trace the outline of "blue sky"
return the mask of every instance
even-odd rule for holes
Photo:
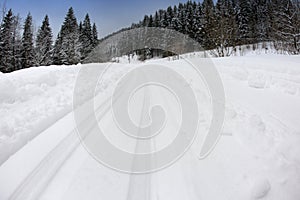
[[[136,22],[143,18],[144,14],[151,14],[161,8],[166,8],[170,5],[176,5],[180,2],[185,2],[188,0],[6,0],[6,8],[11,8],[15,14],[19,13],[24,20],[28,12],[31,12],[34,22],[37,27],[40,25],[46,13],[49,15],[50,21],[54,34],[57,34],[63,21],[69,7],[73,6],[78,21],[83,19],[86,13],[90,13],[91,21],[96,23],[97,25],[100,37],[102,37],[112,32],[119,30],[120,28],[129,26],[132,22]],[[1,6],[5,0],[0,0]]]

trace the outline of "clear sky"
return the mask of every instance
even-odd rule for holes
[[[180,2],[185,2],[188,0],[7,0],[6,3],[6,8],[11,8],[15,14],[19,13],[24,20],[29,11],[32,14],[34,23],[37,27],[40,26],[45,14],[48,14],[51,26],[55,35],[57,34],[63,21],[69,7],[73,7],[78,21],[83,20],[86,13],[90,14],[91,21],[96,23],[99,31],[99,36],[102,37],[121,28],[130,26],[132,22],[137,22],[142,19],[145,14],[153,14],[157,9],[166,8],[170,5],[176,5]],[[5,0],[0,0],[1,7],[5,1]]]

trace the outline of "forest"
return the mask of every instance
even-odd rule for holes
[[[35,66],[64,65],[71,65],[80,63],[98,43],[98,33],[96,24],[91,25],[89,14],[86,15],[83,21],[78,23],[72,6],[68,11],[60,30],[54,42],[52,29],[49,23],[49,18],[47,14],[37,32],[38,33],[34,33],[34,26],[31,14],[29,13],[25,19],[24,25],[21,24],[21,16],[13,14],[12,9],[9,10],[2,20],[0,34],[0,71],[6,73]]]
[[[210,51],[214,56],[221,57],[229,56],[244,44],[249,48],[257,49],[257,44],[261,44],[266,50],[271,45],[279,53],[294,55],[300,54],[300,0],[218,0],[215,2],[212,0],[204,0],[203,2],[189,1],[174,6],[170,6],[166,9],[161,9],[150,15],[146,15],[143,19],[129,27],[122,29],[99,40],[97,27],[95,23],[92,24],[88,13],[84,20],[78,23],[73,8],[70,8],[67,13],[61,29],[55,39],[54,38],[47,14],[36,34],[33,30],[32,15],[28,13],[23,26],[20,15],[14,15],[11,8],[3,18],[0,31],[0,71],[6,73],[25,68],[36,66],[63,65],[71,65],[83,62],[98,43],[119,33],[128,30],[144,27],[157,27],[175,30],[192,38],[196,41],[206,50]],[[140,49],[133,53],[142,57],[142,60],[156,56],[165,57],[173,54],[169,52],[164,52],[157,49]]]

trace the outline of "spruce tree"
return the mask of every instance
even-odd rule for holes
[[[56,46],[55,47],[55,55],[58,63],[69,65],[78,64],[80,61],[81,57],[80,48],[81,50],[81,45],[79,39],[79,30],[76,18],[72,6],[68,11],[63,24],[61,28],[60,34],[60,38],[58,38],[57,42],[58,42]]]
[[[215,13],[215,9],[214,4],[212,0],[204,0],[202,5],[203,9],[203,20],[202,18],[203,24],[202,34],[203,36],[203,47],[206,49],[214,49],[216,46],[214,40],[217,36],[216,24],[217,22]]]
[[[25,68],[31,67],[35,65],[35,59],[33,41],[33,32],[32,17],[30,13],[29,13],[25,21],[24,30],[22,40],[22,51],[21,49],[22,55],[22,67]]]
[[[14,70],[14,67],[12,63],[13,61],[13,48],[11,44],[12,44],[13,36],[12,30],[13,22],[13,14],[11,9],[10,9],[4,18],[1,26],[0,37],[0,71],[6,73],[10,72]]]
[[[154,27],[154,22],[153,17],[154,16],[150,15],[149,20],[148,27]]]
[[[203,37],[202,32],[204,27],[203,26],[202,20],[203,18],[203,14],[202,7],[200,3],[198,3],[195,7],[194,9],[192,23],[192,28],[191,37],[193,38],[202,45],[203,43]]]
[[[13,57],[12,64],[14,66],[13,70],[17,70],[22,69],[22,58],[21,53],[22,43],[21,28],[22,30],[21,23],[21,18],[18,14],[17,16],[13,16],[12,33],[12,52]]]
[[[92,29],[92,39],[93,39],[92,43],[92,47],[95,48],[97,46],[98,42],[98,32],[96,24],[94,22]]]
[[[254,29],[254,16],[253,9],[249,0],[239,0],[237,6],[238,12],[237,19],[239,34],[239,39],[238,37],[239,43],[240,44],[248,44],[252,43],[252,39],[254,39],[253,31]]]
[[[65,55],[63,55],[64,51],[62,51],[62,40],[61,33],[58,33],[53,49],[52,59],[52,63],[55,65],[61,65],[63,64],[62,60]]]
[[[179,17],[178,10],[177,6],[174,6],[173,11],[173,17],[171,21],[171,28],[177,31],[178,31],[179,25]]]
[[[154,17],[154,27],[159,27],[159,20],[160,22],[159,16],[157,10]]]
[[[280,50],[286,51],[291,54],[300,54],[300,9],[299,2],[295,1],[287,0],[276,0],[273,5],[274,13],[273,17],[274,21],[273,27],[274,33],[273,39],[275,40],[276,48]]]
[[[89,16],[87,13],[83,22],[82,29],[81,41],[82,45],[82,57],[83,59],[87,57],[87,56],[91,51],[93,47],[93,40],[92,29]]]
[[[217,53],[219,57],[229,56],[231,53],[231,49],[233,49],[229,47],[234,47],[235,45],[235,38],[237,29],[235,19],[233,6],[231,0],[218,0],[216,6],[217,27],[216,36],[214,41],[216,45],[217,49]]]
[[[52,64],[52,48],[53,50],[52,43],[52,31],[49,23],[49,19],[47,15],[46,15],[43,22],[42,21],[42,26],[39,28],[37,36],[36,45],[36,56],[37,64],[40,66],[48,66]]]

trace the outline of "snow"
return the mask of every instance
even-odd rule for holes
[[[0,72],[0,90],[1,92],[0,97],[0,101],[1,103],[8,102],[8,103],[13,102],[16,96],[16,88],[12,82],[7,78],[6,77],[3,73]]]
[[[50,66],[46,67],[30,68],[25,70],[17,71],[10,74],[0,74],[0,88],[1,92],[0,97],[0,113],[1,117],[0,132],[0,165],[4,162],[13,154],[35,137],[65,115],[72,111],[73,95],[74,85],[80,66]],[[113,76],[111,80],[106,79],[103,83],[102,89],[107,89],[109,86],[112,87],[114,80]],[[82,103],[91,97],[85,95],[84,91],[89,85],[89,79],[83,88]],[[119,70],[121,74],[125,69]],[[101,66],[104,70],[105,64]]]
[[[267,84],[267,80],[268,78],[262,73],[257,72],[252,74],[251,74],[248,79],[248,83],[249,87],[251,87],[261,89],[265,88]]]
[[[71,155],[54,151],[56,146],[61,143],[74,127],[72,116],[72,97],[77,74],[81,66],[56,66],[33,68],[23,70],[9,74],[0,74],[0,113],[1,117],[0,128],[0,199],[6,199],[10,197],[29,174],[41,165],[45,174],[41,180],[35,174],[33,179],[42,183],[29,182],[23,186],[33,195],[39,194],[38,199],[120,199],[124,198],[139,199],[141,194],[147,194],[149,199],[230,199],[234,200],[243,199],[298,200],[300,196],[300,129],[299,121],[300,111],[300,56],[264,55],[250,54],[242,57],[213,58],[213,62],[219,71],[224,84],[226,97],[226,116],[222,136],[214,151],[204,160],[198,160],[199,149],[197,145],[193,146],[182,159],[168,168],[153,174],[137,176],[120,173],[103,166],[93,159],[81,145],[73,149],[73,143],[66,143]],[[146,62],[169,65],[185,76],[190,76],[189,82],[201,100],[200,108],[203,112],[203,121],[209,121],[211,108],[210,101],[200,82],[196,81],[183,60],[163,59],[154,59]],[[112,89],[118,80],[127,70],[140,65],[136,58],[129,63],[127,57],[122,57],[112,70],[107,73],[104,81],[97,89],[97,94],[103,99]],[[109,113],[101,122],[107,130],[114,130]],[[126,147],[132,143],[121,144],[122,139],[115,133],[108,137]],[[158,91],[152,101],[156,103],[167,98]],[[84,95],[84,91],[90,84],[87,76],[86,85],[82,88],[83,94],[82,101],[83,105],[90,97]],[[166,126],[170,133],[177,119],[173,117]],[[200,59],[198,54],[184,55],[195,62]],[[108,64],[89,64],[104,69]],[[58,159],[47,156],[51,151]],[[50,159],[47,164],[43,163],[44,158]],[[176,104],[169,103],[170,108]],[[172,137],[167,133],[164,137]],[[172,110],[174,117],[176,112]],[[204,125],[203,130],[208,129]]]
[[[261,199],[267,195],[271,188],[271,186],[268,180],[266,179],[259,179],[261,180],[257,180],[253,183],[252,190],[252,196],[256,199]]]

